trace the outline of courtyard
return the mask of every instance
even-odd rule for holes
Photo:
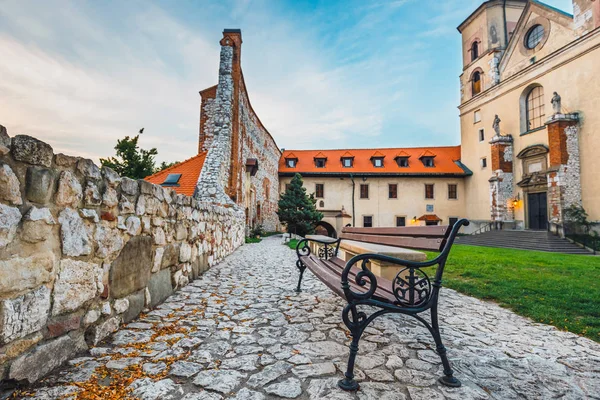
[[[462,388],[447,388],[436,382],[442,369],[428,332],[414,321],[396,316],[385,316],[374,321],[361,341],[356,374],[362,388],[356,393],[343,392],[337,387],[348,355],[349,335],[339,316],[344,302],[309,273],[305,275],[302,294],[294,291],[297,278],[295,253],[282,243],[279,235],[243,246],[151,311],[141,316],[95,347],[69,361],[67,365],[27,391],[14,393],[12,398],[66,399],[136,398],[141,399],[257,399],[280,398],[315,399],[539,399],[557,398],[568,399],[600,398],[600,343],[529,320],[490,302],[486,302],[443,288],[440,304],[442,334],[457,376],[463,383]]]

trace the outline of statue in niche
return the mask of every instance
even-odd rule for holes
[[[556,92],[554,92],[551,101],[552,106],[555,114],[560,114],[561,112],[561,96]]]
[[[493,128],[496,134],[496,136],[501,136],[500,133],[500,123],[501,121],[498,115],[496,113],[493,124]]]
[[[497,30],[496,26],[492,25],[490,28],[490,35],[491,43],[494,44],[498,43],[499,41]]]

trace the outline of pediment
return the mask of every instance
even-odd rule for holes
[[[541,155],[547,154],[549,151],[548,147],[542,144],[535,144],[537,145],[532,145],[527,147],[522,150],[517,154],[517,158],[522,159],[531,157]]]
[[[506,79],[556,51],[577,38],[573,29],[573,17],[569,14],[552,7],[536,2],[529,2],[519,20],[499,65],[501,79]],[[525,43],[529,32],[536,24],[544,27],[544,36],[539,44],[534,49],[529,49]]]

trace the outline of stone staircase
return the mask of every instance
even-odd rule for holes
[[[465,236],[461,236],[456,239],[457,244],[503,248],[507,248],[532,250],[569,254],[591,255],[592,253],[566,240],[553,235],[545,231],[517,230],[493,230],[485,233]]]

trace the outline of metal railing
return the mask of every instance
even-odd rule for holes
[[[475,235],[483,233],[493,231],[491,230],[496,230],[498,229],[497,222],[489,222],[482,226],[478,229],[470,234],[471,235]]]
[[[556,236],[567,239],[587,249],[592,251],[595,256],[600,249],[600,236],[596,236],[589,234],[581,233],[579,229],[569,226],[572,224],[559,224],[554,222],[548,221],[548,231]]]

